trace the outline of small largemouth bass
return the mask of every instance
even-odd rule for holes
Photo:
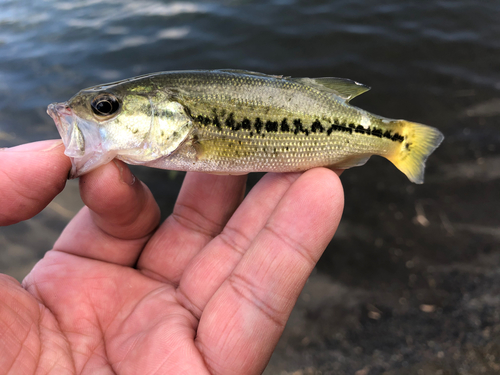
[[[402,120],[394,120],[375,115],[349,104],[349,100],[369,90],[369,87],[350,80],[337,78],[293,78],[236,70],[213,70],[209,71],[180,71],[156,73],[92,87],[81,91],[67,102],[50,104],[47,112],[54,120],[73,165],[71,177],[78,177],[117,157],[127,163],[143,165],[165,169],[226,174],[244,174],[250,172],[280,172],[301,171],[320,166],[343,169],[364,164],[371,155],[379,155],[388,159],[414,183],[422,183],[426,158],[436,149],[443,139],[443,135],[435,128]]]

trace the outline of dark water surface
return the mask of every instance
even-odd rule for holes
[[[55,126],[45,112],[48,103],[65,100],[84,87],[154,71],[188,69],[235,68],[295,76],[336,76],[350,78],[371,86],[371,91],[354,100],[353,104],[387,117],[408,119],[438,127],[447,138],[428,162],[425,185],[413,185],[387,161],[374,157],[365,167],[349,170],[342,176],[346,198],[345,213],[339,231],[320,261],[300,299],[265,374],[500,374],[500,3],[496,1],[349,1],[303,0],[191,2],[94,0],[56,1],[0,0],[0,148],[31,141],[58,138]],[[59,232],[80,207],[77,184],[73,180],[59,197],[34,219],[0,230],[0,271],[22,279],[35,262],[51,247]],[[161,204],[164,217],[170,213],[184,175],[135,167],[134,172],[149,185]],[[259,176],[250,175],[249,184],[255,183]]]

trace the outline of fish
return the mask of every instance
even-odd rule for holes
[[[222,174],[246,174],[252,172],[296,172],[318,167],[345,169],[365,164],[372,155],[379,155],[389,160],[414,183],[423,184],[425,163],[428,157],[440,144],[445,136],[436,128],[413,122],[382,117],[351,105],[350,100],[368,91],[369,87],[349,79],[328,77],[314,78],[294,78],[241,70],[221,69],[159,72],[95,86],[82,90],[66,102],[49,104],[47,111],[54,121],[65,146],[65,154],[72,160],[71,178],[76,178],[116,158],[127,163],[164,169]]]

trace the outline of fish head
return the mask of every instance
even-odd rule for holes
[[[92,87],[81,91],[66,102],[49,104],[47,111],[54,121],[65,146],[65,154],[71,159],[72,167],[69,178],[75,178],[109,162],[116,157],[132,164],[143,164],[169,154],[175,150],[186,137],[193,123],[182,105],[165,96],[165,93],[155,92],[132,82],[126,82]]]

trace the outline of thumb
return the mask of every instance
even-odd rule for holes
[[[26,144],[10,148],[0,149],[0,226],[10,225],[31,218],[42,210],[64,187],[71,165],[69,158],[64,155],[64,147],[61,141],[50,140]]]

